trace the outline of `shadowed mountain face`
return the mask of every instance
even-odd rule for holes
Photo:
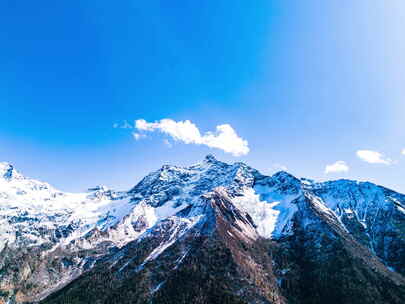
[[[203,162],[186,168],[165,165],[157,171],[150,174],[128,192],[113,191],[101,186],[92,189],[87,193],[72,194],[61,192],[44,183],[25,178],[9,165],[4,163],[0,168],[0,230],[0,303],[26,303],[30,302],[53,303],[405,303],[405,196],[375,184],[343,180],[320,183],[297,178],[283,171],[271,176],[265,176],[242,163],[226,164],[209,155]]]

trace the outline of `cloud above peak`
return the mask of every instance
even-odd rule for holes
[[[213,148],[220,149],[235,156],[240,156],[248,154],[249,152],[248,142],[238,135],[231,125],[227,124],[217,125],[215,131],[202,134],[197,126],[189,120],[181,121],[175,121],[171,119],[165,119],[155,122],[148,122],[142,118],[135,121],[135,129],[137,129],[138,133],[137,139],[143,138],[139,136],[147,132],[159,132],[169,136],[175,141],[179,141],[188,144],[204,145]]]
[[[334,173],[338,173],[347,172],[349,171],[349,167],[345,161],[336,161],[335,163],[328,165],[326,165],[325,170],[325,174]]]
[[[356,153],[357,157],[366,162],[374,164],[380,164],[389,165],[393,164],[393,161],[389,158],[385,157],[382,153],[376,151],[368,150],[358,150]]]

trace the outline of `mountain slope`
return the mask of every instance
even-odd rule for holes
[[[400,275],[392,272],[367,248],[356,240],[351,233],[342,226],[336,215],[323,209],[318,198],[307,194],[297,199],[298,210],[293,219],[294,233],[278,242],[273,256],[276,263],[276,275],[281,281],[280,286],[290,303],[399,303],[403,303],[405,292],[404,278]]]
[[[62,193],[48,185],[24,177],[8,164],[0,166],[0,218],[3,232],[0,236],[0,299],[18,303],[38,301],[45,298],[44,303],[159,303],[255,303],[348,303],[358,297],[365,303],[402,303],[405,299],[404,284],[405,239],[405,196],[377,185],[346,180],[318,183],[305,179],[298,179],[284,171],[267,177],[242,163],[226,164],[208,155],[201,163],[185,168],[167,165],[148,175],[128,192],[117,192],[99,186],[87,193],[77,194]]]
[[[102,261],[91,271],[48,299],[43,303],[92,303],[97,301],[104,303],[185,303],[285,303],[279,292],[271,267],[272,264],[265,247],[260,245],[259,238],[250,219],[234,207],[224,190],[219,188],[204,196],[198,205],[182,212],[178,217],[187,218],[192,214],[199,214],[197,222],[193,225],[176,223],[171,220],[166,220],[152,230],[146,238],[138,240]],[[161,249],[175,237],[177,241],[161,253]],[[159,248],[160,256],[157,255],[156,248]],[[84,289],[90,291],[83,293]]]

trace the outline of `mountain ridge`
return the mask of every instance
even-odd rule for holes
[[[336,181],[318,182],[296,177],[284,171],[267,176],[243,163],[228,164],[218,160],[210,154],[202,162],[186,167],[165,165],[149,174],[128,191],[116,191],[100,186],[92,188],[86,193],[64,193],[47,184],[26,178],[18,173],[11,164],[1,163],[0,170],[0,235],[0,299],[14,303],[34,302],[47,298],[46,303],[56,303],[69,293],[80,298],[73,284],[92,284],[84,278],[104,274],[120,286],[128,280],[142,281],[138,275],[121,277],[124,265],[117,269],[117,276],[103,271],[119,255],[136,269],[148,268],[151,274],[151,291],[131,291],[145,301],[156,298],[165,299],[172,293],[164,288],[160,297],[152,277],[164,277],[172,284],[179,278],[177,272],[162,273],[156,261],[162,260],[174,265],[176,260],[186,261],[191,253],[190,258],[207,262],[206,251],[195,242],[200,239],[222,252],[227,252],[227,262],[233,273],[231,280],[239,283],[225,286],[227,295],[211,286],[214,293],[241,303],[247,299],[249,303],[292,303],[306,300],[306,292],[296,293],[282,284],[294,285],[303,276],[283,264],[287,261],[297,269],[318,261],[301,262],[297,252],[316,252],[319,258],[331,259],[315,248],[333,246],[342,252],[353,269],[368,274],[374,283],[369,283],[375,298],[385,302],[387,297],[374,282],[385,282],[394,296],[402,289],[405,271],[405,195],[375,184],[341,179]],[[201,298],[202,303],[210,303],[209,297],[202,292],[197,294],[185,293],[184,296]],[[254,272],[262,274],[258,281],[249,281]],[[248,266],[240,256],[246,256],[254,266]],[[200,276],[213,274],[202,268]],[[399,304],[400,295],[389,300]],[[203,232],[211,230],[215,232],[211,237]],[[212,207],[207,209],[207,202],[211,197]],[[177,267],[196,267],[188,263]],[[181,246],[181,254],[172,250]],[[319,292],[319,302],[326,296]],[[330,243],[324,244],[323,238],[327,238]],[[105,287],[114,293],[115,288]],[[112,303],[107,295],[105,301]]]

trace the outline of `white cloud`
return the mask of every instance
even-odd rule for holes
[[[197,126],[189,120],[181,121],[175,121],[171,119],[163,119],[157,122],[150,123],[142,119],[140,119],[135,121],[135,128],[142,132],[150,132],[157,131],[170,136],[176,141],[180,141],[189,144],[205,145],[212,148],[220,149],[227,153],[230,153],[235,156],[247,155],[249,151],[248,142],[237,135],[234,129],[228,124],[218,125],[215,132],[206,132],[205,134],[201,134]]]
[[[392,160],[386,157],[381,153],[376,151],[366,150],[358,150],[356,153],[359,158],[364,161],[369,163],[376,164],[381,164],[390,165],[394,162]]]
[[[325,174],[332,173],[348,172],[349,171],[349,167],[345,161],[336,161],[335,163],[328,165],[326,165],[325,170]]]
[[[405,155],[405,147],[403,150],[402,148],[401,154],[404,155]]]

